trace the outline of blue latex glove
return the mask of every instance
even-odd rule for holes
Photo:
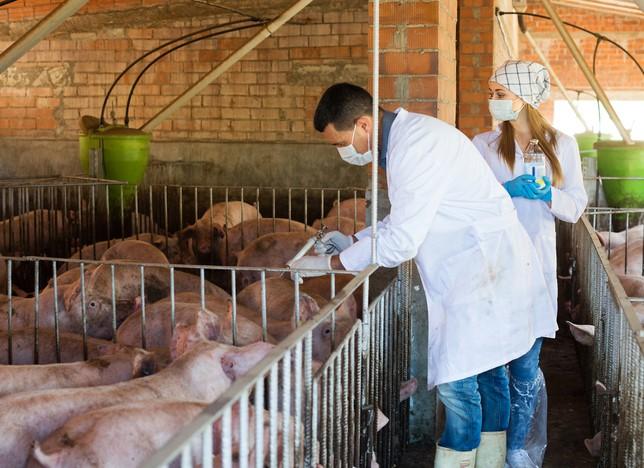
[[[537,188],[536,191],[538,195],[538,199],[542,200],[546,202],[552,202],[552,191],[551,189],[552,185],[550,180],[547,176],[543,176],[543,181],[545,182],[545,186],[541,188]]]
[[[535,177],[528,174],[524,174],[504,183],[504,187],[511,197],[521,197],[529,199],[538,199],[540,194],[539,194],[537,186],[535,182]]]

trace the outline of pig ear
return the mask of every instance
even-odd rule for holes
[[[112,355],[126,348],[122,345],[110,343],[101,343],[96,346],[97,353],[101,356]]]
[[[58,452],[47,454],[43,451],[38,441],[34,441],[34,446],[32,452],[33,456],[40,465],[47,468],[52,468],[56,467],[63,466],[62,461],[62,452]]]
[[[189,239],[194,237],[195,231],[194,225],[192,225],[185,228],[178,233],[178,237],[180,241],[183,240]]]
[[[307,294],[303,293],[300,296],[300,312],[301,320],[304,321],[309,320],[319,313],[320,309],[318,303],[314,298]]]
[[[194,346],[197,343],[203,341],[203,339],[194,325],[189,325],[181,322],[176,324],[170,347],[171,357],[173,360],[179,357]]]
[[[587,346],[592,346],[594,341],[595,326],[589,325],[580,325],[567,321],[566,323],[568,324],[572,335],[575,340],[581,344]]]

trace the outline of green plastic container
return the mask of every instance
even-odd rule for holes
[[[581,158],[589,157],[596,158],[597,156],[597,152],[594,148],[594,144],[598,141],[598,135],[594,133],[590,132],[583,132],[585,133],[575,134],[579,149]]]
[[[143,181],[149,158],[150,134],[136,129],[114,126],[99,129],[88,134],[80,134],[79,139],[80,161],[84,172],[89,175],[90,163],[90,149],[102,148],[102,156],[103,176],[108,179],[127,182],[130,186],[123,187],[123,206],[128,207],[132,202],[135,191],[135,186]],[[113,209],[120,209],[121,191],[120,187],[111,187],[110,192],[110,203]]]
[[[636,142],[632,146],[621,141],[600,141],[593,146],[597,150],[598,162],[598,174],[603,177],[644,177],[644,141]],[[644,207],[644,180],[629,181],[625,180],[603,180],[603,187],[607,202],[611,207],[640,208]]]

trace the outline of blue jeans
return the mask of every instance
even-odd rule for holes
[[[509,450],[514,450],[524,448],[525,440],[530,429],[536,404],[536,397],[542,384],[539,372],[539,357],[543,338],[538,338],[532,348],[524,355],[510,362],[508,366],[510,377],[510,384],[509,388],[511,405],[510,414],[510,421],[507,436],[507,446]]]
[[[438,395],[445,408],[446,416],[444,429],[439,442],[439,446],[458,451],[468,451],[478,448],[481,432],[490,432],[503,431],[507,429],[510,415],[510,402],[508,390],[508,379],[505,367],[501,366],[478,375],[447,383],[438,386]]]

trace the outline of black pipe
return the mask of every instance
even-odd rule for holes
[[[114,88],[120,79],[134,66],[142,60],[152,54],[172,44],[196,35],[226,26],[253,21],[257,21],[253,19],[244,19],[207,27],[202,29],[182,36],[167,42],[147,52],[129,64],[116,78],[108,90],[105,97],[101,108],[100,119],[100,125],[103,126],[105,122],[104,119],[104,115],[107,103]]]
[[[230,32],[240,31],[246,29],[257,27],[268,23],[268,21],[257,24],[253,24],[244,26],[240,26],[226,30],[213,33],[185,42],[166,51],[161,54],[145,66],[137,76],[130,89],[126,106],[124,123],[127,128],[129,121],[129,111],[132,97],[136,87],[143,75],[147,70],[161,59],[173,52],[188,45],[207,39],[221,35]]]
[[[603,35],[574,24],[562,20],[563,24],[585,32],[593,36],[599,40],[603,40],[612,44],[624,52],[636,65],[642,74],[644,74],[644,70],[635,57],[627,50],[618,43]],[[495,13],[499,16],[508,15],[516,15],[520,18],[523,16],[529,16],[548,20],[552,19],[548,16],[534,13],[520,12],[508,12],[502,11],[497,8]],[[521,27],[521,22],[519,22],[519,26]]]
[[[11,3],[13,3],[17,0],[3,0],[5,1],[0,1],[0,7],[7,5]]]

